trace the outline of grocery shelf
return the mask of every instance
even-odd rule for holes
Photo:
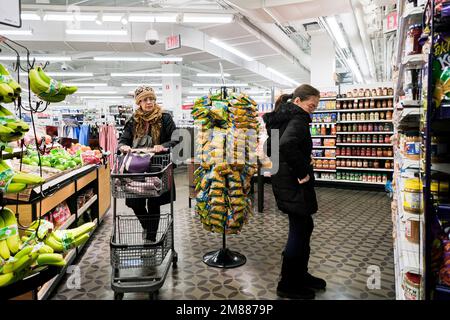
[[[395,158],[393,157],[379,157],[361,156],[336,156],[336,158],[353,159],[362,159],[375,160],[379,159],[384,160],[392,160]]]
[[[74,214],[72,214],[69,219],[67,219],[59,228],[58,226],[58,230],[64,230],[71,226],[76,219],[76,215]]]
[[[318,100],[323,101],[332,101],[336,100],[336,97],[322,97]]]
[[[324,159],[333,160],[336,158],[334,157],[311,157],[314,159]]]
[[[97,202],[98,197],[99,196],[95,195],[87,202],[77,211],[78,215],[79,216],[86,212],[92,205],[96,200]]]
[[[409,100],[405,99],[403,100],[399,100],[399,102],[398,103],[404,107],[420,107],[421,105],[421,100]]]
[[[361,97],[355,97],[341,98],[337,98],[336,101],[346,101],[363,100],[376,100],[391,99],[395,97],[392,95],[388,95],[390,96],[379,96]]]
[[[393,108],[377,108],[363,109],[357,108],[359,109],[339,109],[335,111],[338,112],[369,112],[386,111],[392,111],[395,109]]]
[[[392,123],[392,120],[360,120],[350,121],[344,120],[346,121],[339,121],[339,123]]]
[[[336,136],[334,135],[315,135],[310,137],[314,138],[336,138]]]
[[[413,54],[415,55],[411,55],[405,56],[403,57],[402,64],[407,67],[412,68],[416,67],[417,68],[421,68],[426,62],[426,55],[424,54]]]
[[[337,147],[335,146],[314,146],[311,148],[316,149],[320,149],[318,148],[323,149],[334,149]]]
[[[399,123],[401,123],[407,121],[413,121],[419,125],[419,121],[416,118],[420,116],[420,108],[418,107],[414,107],[410,108],[403,108],[400,112],[400,109],[398,112],[396,117],[395,115],[395,121]],[[413,117],[414,117],[414,119],[410,119]]]
[[[438,171],[444,173],[450,174],[450,163],[432,163],[431,168],[433,170]]]
[[[337,123],[335,122],[311,122],[310,125],[317,125],[328,124],[332,125]]]
[[[363,171],[370,171],[387,172],[393,172],[394,170],[394,169],[376,168],[368,168],[350,167],[338,167],[335,169],[340,170],[346,170]]]
[[[392,144],[381,143],[336,143],[336,146],[369,146],[377,147],[385,146],[383,147],[392,146]]]
[[[321,110],[316,110],[312,113],[333,113],[338,111],[335,109],[325,110],[327,109],[319,109]]]
[[[373,182],[357,181],[344,180],[330,179],[315,178],[315,181],[332,182],[336,182],[341,183],[339,182],[346,183],[364,184],[371,185],[385,185],[385,183],[381,182],[382,183],[377,182]]]
[[[375,132],[336,132],[336,134],[346,135],[347,134],[378,134],[394,134],[394,132],[390,131],[377,131]]]
[[[312,170],[319,172],[336,172],[336,169],[321,169],[315,168]]]

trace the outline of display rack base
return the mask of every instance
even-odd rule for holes
[[[213,251],[205,254],[203,258],[203,262],[209,266],[213,267],[222,268],[233,268],[241,266],[246,263],[246,257],[238,252],[232,251],[228,249],[221,249],[219,250]]]

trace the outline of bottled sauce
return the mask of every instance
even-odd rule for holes
[[[382,123],[381,123],[379,124],[378,125],[378,131],[380,132],[384,131],[384,127]]]
[[[347,159],[346,163],[346,167],[351,167],[352,164],[351,159]]]
[[[361,121],[365,121],[366,120],[365,117],[365,113],[361,113],[360,118]]]
[[[356,151],[356,156],[361,156],[361,148],[357,148]]]
[[[384,143],[384,139],[383,135],[379,135],[378,138],[378,142],[380,143]]]
[[[363,164],[362,163],[362,159],[358,159],[357,162],[357,167],[360,168],[361,168]]]
[[[381,102],[382,101],[378,100],[376,102],[376,108],[381,108]]]
[[[359,133],[356,137],[356,143],[362,143],[361,135]]]
[[[371,94],[372,98],[373,97],[377,96],[377,90],[376,89],[372,89]]]
[[[360,156],[366,156],[366,149],[365,148],[361,148]]]
[[[346,154],[344,155],[349,156],[353,155],[351,153],[351,147],[346,147]]]
[[[347,113],[347,121],[352,121],[352,114],[351,113]]]
[[[320,134],[322,135],[326,135],[327,134],[325,125],[322,125],[321,128],[321,130]]]
[[[358,167],[357,166],[357,160],[355,159],[353,159],[351,164],[353,165],[350,165],[354,168]]]
[[[380,112],[379,118],[381,119],[379,120],[384,120],[385,118],[385,113],[384,112]]]
[[[422,47],[419,42],[420,37],[422,33],[422,25],[420,24],[414,24],[409,27],[409,29],[407,35],[405,46],[405,54],[408,55],[420,54],[422,51]]]
[[[385,130],[382,130],[386,132],[390,131],[390,127],[388,123],[385,123],[383,129]],[[392,114],[391,112],[391,116],[392,118]],[[390,120],[392,119],[387,119]]]
[[[353,130],[351,131],[356,132],[358,131],[358,124],[354,123],[356,124],[353,124]]]
[[[318,169],[322,169],[323,167],[323,161],[321,159],[317,159],[316,163],[315,161],[316,167]]]
[[[372,143],[372,135],[367,135],[366,138],[366,143]]]
[[[387,148],[383,148],[383,157],[388,157],[388,149]]]
[[[368,160],[367,159],[363,159],[363,168],[368,168]]]
[[[325,169],[329,169],[329,161],[327,160],[323,160],[322,168]]]
[[[384,142],[385,144],[389,144],[390,143],[390,139],[389,135],[385,135],[384,138]]]
[[[335,133],[333,134],[336,134],[336,132],[341,132],[341,124],[337,124],[335,128]]]
[[[388,88],[388,95],[391,96],[395,93],[394,92],[393,88]]]
[[[384,87],[382,91],[382,95],[385,96],[389,95],[388,94],[388,90],[387,87]]]
[[[378,140],[377,135],[373,135],[373,141],[371,142],[375,143],[378,143]]]
[[[356,131],[361,132],[363,131],[363,124],[358,124],[358,129],[357,127],[358,130]]]
[[[371,157],[377,157],[377,149],[375,148],[371,148]]]
[[[387,101],[385,100],[383,100],[381,105],[383,109],[384,108],[387,108]]]
[[[361,135],[361,143],[367,143],[366,135]]]
[[[376,156],[378,157],[382,157],[383,155],[382,148],[377,148]]]
[[[342,128],[342,132],[347,132],[347,125],[345,124],[343,126],[342,124],[341,130]]]
[[[380,183],[382,182],[382,178],[381,174],[377,174],[377,182]]]
[[[387,103],[387,107],[389,108],[393,108],[393,102],[390,98]]]
[[[369,108],[371,109],[375,108],[376,104],[375,106],[375,100],[370,100],[370,103]]]
[[[382,177],[382,181],[383,183],[387,183],[387,174],[383,174]]]
[[[369,119],[370,120],[372,121],[375,120],[374,117],[374,113],[372,112],[370,112]]]
[[[365,109],[369,109],[370,108],[370,104],[369,100],[365,100],[364,103],[364,107]]]
[[[375,112],[374,115],[374,120],[380,120],[380,116],[379,112]]]
[[[364,127],[367,128],[363,131],[368,132],[373,132],[373,124],[371,123],[367,124],[364,124]]]
[[[356,136],[355,135],[351,135],[351,143],[356,143]]]
[[[342,143],[342,137],[341,139],[342,136],[341,135],[337,135],[336,139],[336,143]]]
[[[385,161],[385,169],[391,169],[391,164],[389,160]]]
[[[373,164],[374,168],[379,168],[380,166],[379,160],[375,160]]]
[[[357,117],[356,113],[352,113],[351,116],[351,121],[356,121]]]
[[[341,154],[341,148],[336,148],[335,154],[336,156],[340,156]]]
[[[352,147],[351,152],[351,156],[356,156],[356,147]]]
[[[334,124],[331,126],[331,135],[336,135],[336,128]]]
[[[392,111],[387,111],[386,114],[386,120],[392,120]]]
[[[382,94],[382,89],[383,88],[379,87],[377,89],[377,96],[381,96]]]

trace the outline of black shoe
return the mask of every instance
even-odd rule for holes
[[[279,297],[293,299],[306,299],[310,300],[315,298],[315,292],[311,289],[307,287],[304,287],[298,286],[294,283],[281,280],[278,284],[277,289],[277,294]]]
[[[304,278],[304,285],[309,288],[319,290],[324,290],[326,287],[326,281],[320,278],[312,276],[311,274],[307,273],[306,272],[306,276]]]

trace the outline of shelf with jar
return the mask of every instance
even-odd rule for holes
[[[358,111],[372,110],[391,109],[394,107],[393,96],[388,99],[370,100],[343,100],[337,101],[336,108],[336,112],[351,111],[351,110]]]
[[[349,146],[345,147],[341,147],[337,146],[339,147],[335,150],[335,156],[344,156],[367,157],[392,157],[394,156],[392,148],[388,147],[372,147],[374,146],[366,147],[351,147]]]
[[[336,133],[336,125],[334,124],[320,123],[314,123],[314,124],[310,126],[310,130],[311,136],[334,137],[335,137]]]
[[[385,123],[380,123],[376,124],[372,123],[364,123],[342,124],[340,123],[336,124],[336,134],[352,134],[352,133],[356,134],[360,133],[361,134],[392,134],[393,130],[393,126],[392,123],[387,122]]]
[[[339,180],[349,182],[373,184],[384,185],[388,182],[388,173],[380,173],[363,171],[359,172],[349,171],[340,171],[338,170],[336,174],[336,180]]]
[[[381,146],[392,146],[391,139],[391,135],[387,134],[383,134],[377,133],[379,134],[357,134],[337,135],[336,140],[336,145],[347,146],[347,145],[360,146],[372,145]]]
[[[342,120],[338,122],[341,123],[350,124],[357,123],[392,123],[392,120],[364,120],[346,121],[348,120],[342,121]]]
[[[393,119],[393,111],[389,110],[390,111],[370,111],[370,113],[362,112],[358,110],[352,110],[352,112],[345,113],[343,112],[337,113],[337,123],[352,122],[380,122],[384,121],[391,122]]]
[[[333,112],[324,112],[322,113],[313,113],[311,118],[312,122],[311,124],[335,124],[337,119],[337,113]]]
[[[394,91],[392,87],[379,87],[371,89],[367,88],[362,88],[356,89],[356,88],[352,90],[337,96],[337,101],[353,100],[358,99],[392,99],[393,97]]]
[[[360,169],[363,170],[394,171],[394,165],[393,160],[376,159],[358,158],[336,158],[336,165],[337,169],[343,169],[356,170]]]

